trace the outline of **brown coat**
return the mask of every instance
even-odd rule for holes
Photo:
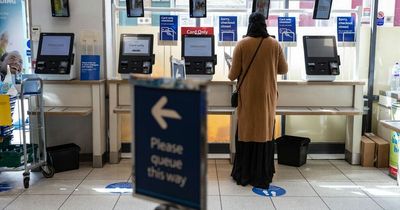
[[[237,109],[238,116],[239,140],[246,142],[263,142],[273,140],[273,134],[275,117],[275,113],[277,102],[277,74],[285,74],[289,69],[280,45],[275,39],[269,37],[264,40],[239,90],[239,101]],[[233,53],[232,66],[229,75],[229,79],[233,81],[239,77],[248,67],[261,39],[262,38],[258,38],[247,37],[237,43]]]

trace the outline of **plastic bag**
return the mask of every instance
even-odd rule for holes
[[[12,77],[11,70],[10,72],[10,67],[11,66],[7,65],[7,74],[4,79],[0,87],[0,94],[5,94],[9,95],[13,97],[17,96],[18,92],[16,88],[15,87]]]

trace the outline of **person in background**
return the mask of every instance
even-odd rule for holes
[[[7,32],[3,32],[0,36],[0,58],[6,53],[9,41],[9,37]]]
[[[3,81],[7,73],[7,65],[11,66],[10,67],[10,70],[12,74],[18,74],[22,72],[23,65],[23,61],[21,55],[17,52],[19,51],[11,51],[13,52],[6,53],[1,56],[0,61],[0,75],[1,81]]]
[[[249,18],[249,24],[246,37],[237,43],[233,53],[232,65],[228,76],[230,80],[238,80],[237,84],[241,86],[239,90],[239,97],[237,110],[238,118],[238,126],[236,132],[236,152],[232,171],[231,175],[238,185],[245,186],[249,184],[255,187],[267,189],[272,181],[275,171],[274,162],[274,136],[275,114],[278,96],[277,87],[277,74],[286,74],[288,71],[288,66],[281,47],[277,41],[268,34],[265,21],[265,16],[260,13],[252,13]],[[242,78],[248,68],[248,74],[242,79]],[[254,54],[254,61],[250,64]],[[258,46],[259,49],[256,55]]]

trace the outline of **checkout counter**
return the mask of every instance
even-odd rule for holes
[[[74,34],[66,33],[42,33],[40,36],[35,73],[40,77],[44,79],[43,86],[44,111],[46,117],[57,116],[65,116],[84,117],[91,116],[91,123],[87,128],[92,131],[88,134],[91,138],[93,163],[93,167],[102,167],[105,161],[106,143],[106,129],[105,106],[105,80],[100,80],[86,81],[76,80],[76,70],[73,66],[73,58]],[[67,135],[62,137],[58,136],[57,130],[48,129],[46,132],[49,144],[61,144],[70,143],[71,137]],[[73,143],[80,144],[81,139],[75,139]],[[38,110],[29,110],[31,114]]]
[[[345,155],[346,160],[352,164],[360,164],[360,148],[362,128],[363,102],[363,87],[365,83],[361,81],[333,81],[340,72],[339,69],[340,61],[336,51],[336,42],[330,37],[324,37],[320,36],[316,37],[307,36],[311,41],[306,41],[305,48],[306,56],[307,81],[278,81],[278,87],[279,95],[276,115],[342,115],[347,117],[346,124]],[[119,163],[121,144],[121,119],[119,114],[126,113],[130,113],[131,108],[130,95],[130,86],[128,81],[120,80],[112,80],[108,82],[110,94],[110,163]],[[236,82],[224,82],[210,81],[208,85],[208,114],[223,114],[230,115],[231,119],[231,143],[230,147],[231,153],[231,157],[234,157],[235,150],[234,143],[237,119],[235,109],[230,106],[231,95],[236,86]],[[190,57],[185,57],[187,74],[197,74],[201,72],[206,75],[214,73],[207,70],[206,62],[200,62],[192,66],[194,61],[190,61]],[[313,46],[314,45],[323,45],[323,47]],[[183,51],[188,50],[183,46]],[[324,56],[317,57],[319,54]],[[182,55],[187,55],[187,52]]]

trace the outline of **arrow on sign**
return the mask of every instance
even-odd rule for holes
[[[166,96],[164,96],[160,98],[156,104],[152,107],[151,112],[154,118],[163,130],[166,130],[168,126],[164,118],[179,119],[179,120],[183,118],[174,110],[168,109],[163,109],[166,104],[167,104],[168,100]]]

